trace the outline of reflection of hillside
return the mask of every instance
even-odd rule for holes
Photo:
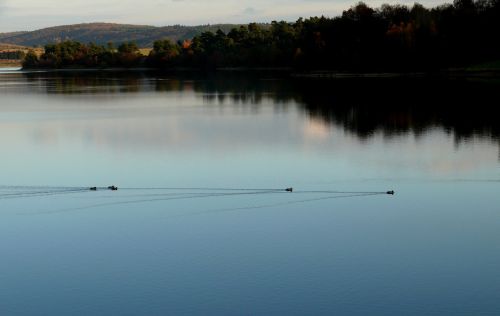
[[[111,93],[130,93],[154,91],[159,92],[190,92],[200,96],[207,104],[239,104],[257,106],[265,99],[274,103],[276,107],[286,107],[294,100],[310,116],[328,123],[342,126],[346,130],[364,138],[380,131],[387,136],[410,132],[418,134],[430,128],[439,127],[454,133],[457,138],[466,138],[474,136],[489,137],[496,139],[500,136],[500,126],[496,121],[500,113],[500,109],[494,102],[500,82],[489,82],[431,79],[349,79],[325,81],[321,80],[295,80],[264,78],[252,75],[232,74],[205,76],[188,73],[180,75],[150,74],[125,72],[121,73],[106,72],[73,74],[64,73],[35,73],[25,74],[29,82],[36,82],[40,86],[45,86],[46,92],[52,94]]]

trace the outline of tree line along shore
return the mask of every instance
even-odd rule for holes
[[[456,0],[452,3],[430,8],[415,3],[412,7],[402,5],[383,5],[378,8],[372,8],[360,1],[337,17],[315,17],[300,19],[293,23],[281,21],[263,25],[254,23],[228,31],[204,32],[192,38],[173,42],[167,39],[155,41],[152,49],[142,50],[133,42],[102,45],[69,41],[46,45],[42,54],[30,50],[24,57],[22,66],[26,69],[40,68],[53,69],[76,68],[138,68],[171,69],[188,68],[201,69],[236,68],[281,68],[301,70],[323,70],[345,72],[422,72],[492,63],[500,59],[500,0]]]

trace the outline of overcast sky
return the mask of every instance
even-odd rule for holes
[[[27,30],[33,30],[45,27],[67,24],[94,22],[106,22],[155,25],[160,26],[175,24],[191,25],[225,23],[267,22],[274,20],[285,20],[294,21],[299,17],[305,17],[321,15],[330,16],[336,16],[358,0],[0,0],[0,32]],[[399,3],[412,5],[414,1],[404,0],[391,0],[387,1],[369,0],[365,2],[372,6],[378,6],[382,3]],[[419,2],[427,6],[432,6],[445,2],[441,0],[425,0]]]

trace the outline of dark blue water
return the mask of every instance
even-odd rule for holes
[[[0,175],[0,313],[1,315],[462,315],[500,315],[500,172],[497,112],[487,101],[498,89],[495,81],[397,80],[307,82],[262,75],[220,75],[215,77],[194,75],[25,73],[4,71],[0,73],[0,145],[2,149]],[[117,190],[16,198],[4,198],[17,190],[11,186],[118,186],[122,188],[175,187],[272,188],[293,187],[297,190],[385,191],[393,188],[398,194],[349,197],[311,193],[237,195],[171,199],[166,190]],[[469,103],[468,113],[453,108],[460,103]]]

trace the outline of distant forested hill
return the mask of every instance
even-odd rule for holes
[[[52,27],[29,32],[0,33],[0,43],[11,44],[26,46],[42,46],[49,43],[54,43],[69,40],[78,41],[84,43],[92,42],[98,44],[104,44],[111,42],[117,44],[130,41],[135,41],[139,47],[152,47],[155,40],[167,38],[173,41],[188,39],[207,31],[215,32],[219,29],[227,32],[238,25],[221,24],[217,25],[189,26],[181,26],[179,25],[160,27],[137,25],[115,24],[107,23],[91,23],[87,24],[78,24]]]

